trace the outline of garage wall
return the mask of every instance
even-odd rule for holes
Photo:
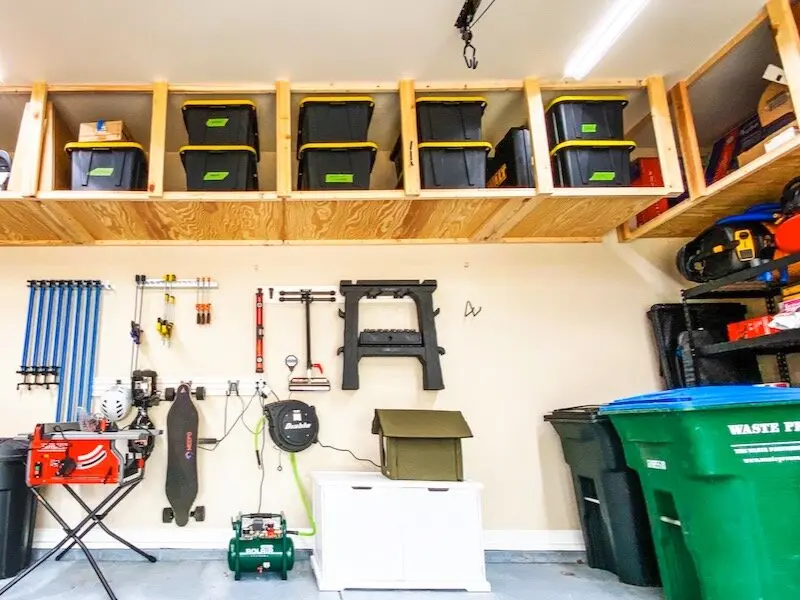
[[[446,389],[439,393],[422,391],[419,365],[412,359],[364,359],[359,392],[338,391],[341,375],[336,349],[342,342],[342,324],[333,305],[315,305],[312,310],[314,359],[323,364],[335,387],[331,393],[299,395],[318,407],[322,441],[377,460],[377,438],[369,433],[374,407],[462,410],[476,435],[464,443],[466,476],[484,484],[484,522],[489,547],[508,549],[570,549],[580,545],[569,482],[556,434],[541,418],[548,410],[655,390],[659,384],[644,313],[652,303],[676,300],[679,285],[669,273],[677,242],[646,241],[624,246],[612,242],[589,245],[375,246],[309,247],[161,247],[17,248],[0,250],[0,326],[6,342],[0,346],[0,434],[30,432],[36,422],[53,420],[56,393],[15,391],[27,301],[26,278],[96,278],[112,282],[115,291],[104,293],[98,377],[128,377],[131,342],[128,334],[134,299],[133,273],[159,277],[167,271],[182,277],[212,276],[221,287],[212,294],[214,322],[209,328],[195,325],[194,291],[178,291],[175,338],[171,348],[162,347],[153,326],[162,306],[159,292],[146,293],[143,321],[145,336],[140,366],[155,368],[164,379],[253,379],[254,293],[256,287],[334,285],[341,279],[437,279],[438,334],[447,353],[442,360]],[[214,452],[200,452],[200,504],[206,505],[207,521],[182,528],[161,523],[166,455],[163,439],[157,443],[144,484],[108,519],[119,531],[147,547],[222,547],[229,536],[229,517],[240,511],[255,511],[261,473],[256,469],[252,435],[240,427]],[[304,356],[302,307],[270,304],[266,310],[267,380],[282,398],[286,393],[285,354]],[[308,526],[285,458],[267,445],[263,510],[286,511],[291,527]],[[372,467],[331,450],[315,447],[297,456],[307,486],[311,470],[358,470]],[[377,304],[362,310],[362,327],[415,327],[412,304]],[[221,436],[224,398],[214,397],[197,404],[201,415],[200,436]],[[50,520],[40,517],[39,545],[61,538]],[[80,514],[58,490],[48,490],[56,503],[68,507],[67,514]],[[484,310],[475,319],[462,316],[467,299]],[[163,428],[168,404],[152,409],[151,418]],[[254,424],[259,414],[254,403],[245,420]],[[100,498],[100,489],[85,489],[86,498]],[[230,421],[239,413],[238,403],[230,403]]]

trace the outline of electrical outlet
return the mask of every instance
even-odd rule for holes
[[[239,380],[228,380],[228,384],[227,395],[239,395]]]

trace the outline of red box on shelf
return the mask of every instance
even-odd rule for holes
[[[780,332],[780,330],[773,328],[769,325],[773,318],[771,315],[749,319],[742,321],[728,324],[727,328],[729,341],[736,341],[746,339],[751,339],[773,334]]]
[[[659,159],[654,157],[645,157],[634,160],[631,164],[631,185],[634,187],[663,187],[663,179],[661,171]]]

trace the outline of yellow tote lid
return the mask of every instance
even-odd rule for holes
[[[418,150],[429,149],[450,149],[454,150],[463,149],[483,149],[488,153],[492,150],[493,146],[490,143],[482,141],[462,141],[447,141],[445,142],[425,142],[418,145]]]
[[[631,151],[636,148],[636,143],[632,141],[620,141],[616,140],[604,141],[578,140],[573,140],[564,142],[554,147],[551,151],[551,156],[553,156],[561,150],[572,148],[596,148],[600,149],[607,148],[616,148],[625,147],[630,149]]]
[[[254,155],[256,155],[256,149],[250,146],[244,145],[186,145],[179,148],[179,153],[183,154],[186,152],[250,152]]]
[[[461,97],[457,96],[424,96],[416,99],[416,104],[425,103],[460,103],[481,104],[484,110],[487,104],[487,100],[485,98],[476,96],[465,96]]]
[[[143,153],[145,152],[143,147],[139,144],[135,142],[123,141],[97,142],[91,141],[93,142],[71,142],[66,144],[64,148],[65,152],[69,153],[75,150],[81,150],[85,149],[96,150],[135,149],[137,149]]]
[[[302,99],[300,103],[301,109],[305,104],[316,103],[368,103],[372,106],[374,106],[374,99],[369,96],[310,96]]]
[[[623,96],[601,96],[597,95],[593,96],[571,96],[561,96],[556,98],[549,103],[546,109],[547,112],[554,106],[560,103],[574,103],[583,102],[592,103],[615,102],[621,102],[625,107],[628,103],[628,99]]]
[[[230,107],[247,106],[252,108],[255,113],[256,105],[253,101],[245,99],[212,99],[210,100],[191,100],[185,101],[182,105],[182,110],[193,107]]]
[[[298,157],[302,157],[303,153],[308,150],[371,150],[374,155],[377,152],[378,148],[377,144],[370,142],[327,142],[325,143],[310,143],[302,145],[299,149],[298,153]]]

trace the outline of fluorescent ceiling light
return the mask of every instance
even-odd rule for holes
[[[565,77],[580,80],[587,76],[606,54],[623,33],[632,23],[645,7],[649,0],[617,0],[589,33],[578,49],[574,51],[567,63],[564,73]]]

